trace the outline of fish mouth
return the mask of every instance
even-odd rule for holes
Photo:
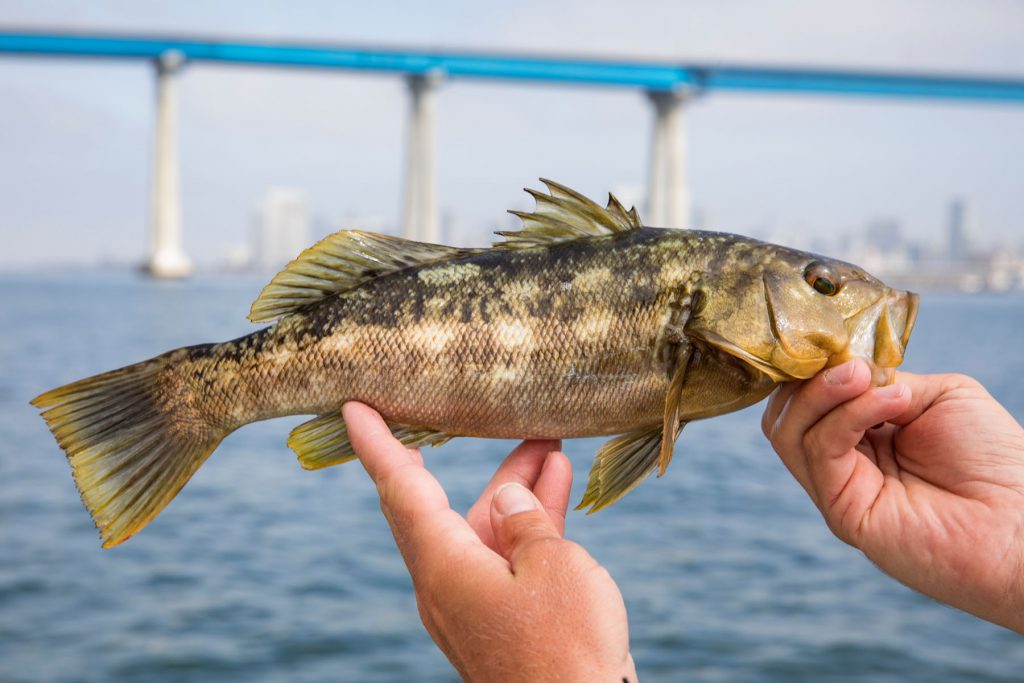
[[[918,313],[920,298],[916,293],[904,291],[886,290],[876,301],[846,320],[850,341],[843,351],[829,359],[828,366],[833,366],[855,357],[863,358],[872,369],[872,386],[883,386],[894,383],[896,368],[903,362],[907,345]]]

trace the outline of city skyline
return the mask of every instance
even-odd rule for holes
[[[801,233],[828,240],[879,219],[900,221],[907,235],[918,240],[943,227],[949,200],[964,196],[976,213],[981,244],[1018,243],[1023,202],[1014,179],[1024,176],[1023,110],[1007,106],[756,95],[710,95],[686,108],[693,200],[715,229],[765,236]],[[388,22],[377,8],[358,18],[327,4],[315,5],[336,20],[315,22],[301,11],[294,16],[272,2],[249,15],[228,9],[166,8],[150,16],[119,3],[100,3],[87,10],[65,3],[7,3],[3,11],[6,27],[51,25],[98,30],[153,30],[400,44],[426,43],[462,50],[488,45],[498,49],[669,59],[735,60],[1016,74],[1024,70],[1024,50],[1011,27],[1024,21],[1024,10],[1009,3],[990,3],[983,12],[969,3],[942,3],[943,12],[925,11],[925,4],[909,3],[878,20],[879,3],[848,10],[831,22],[808,3],[782,2],[772,21],[751,4],[729,12],[700,1],[672,10],[641,3],[631,13],[617,14],[604,5],[563,3],[546,10],[541,27],[524,20],[534,5],[477,16],[473,35],[460,34],[441,19],[459,4],[442,2],[435,18],[408,13]],[[279,184],[305,191],[318,224],[340,229],[346,216],[377,216],[381,228],[398,233],[406,104],[401,79],[294,71],[278,72],[197,65],[182,77],[181,142],[185,247],[198,264],[215,264],[250,231],[251,206],[265,189]],[[0,59],[1,128],[6,152],[0,163],[0,268],[100,260],[128,261],[146,252],[152,117],[152,72],[146,65]],[[503,211],[531,205],[520,189],[544,174],[598,198],[608,191],[644,187],[651,120],[643,97],[634,92],[450,83],[438,95],[439,205],[455,231],[449,242],[486,241],[488,232],[516,224]],[[646,39],[611,41],[610,37],[648,20]],[[558,37],[571,16],[586,30]],[[717,28],[707,37],[679,17]],[[755,31],[758,18],[768,30],[772,40]],[[676,40],[663,25],[681,26]],[[785,16],[802,16],[787,27]]]
[[[863,225],[825,239],[820,236],[791,232],[787,234],[755,234],[750,236],[794,248],[815,252],[855,263],[891,285],[914,290],[951,290],[970,291],[1024,289],[1024,234],[1013,244],[986,245],[977,240],[978,231],[971,206],[961,198],[953,198],[947,203],[944,223],[923,238],[907,237],[901,220],[879,216]],[[252,272],[275,273],[306,246],[336,231],[330,221],[311,222],[304,195],[293,188],[269,188],[254,219],[249,242],[233,245],[216,264],[207,264],[206,271]],[[469,246],[488,246],[496,237],[491,233],[482,233],[473,240],[448,239],[458,218],[449,214],[441,219],[442,241]],[[372,216],[350,216],[350,227],[373,230],[381,230],[381,218]],[[273,258],[266,258],[268,229],[273,235],[271,242],[288,247],[273,249]],[[714,229],[695,218],[693,228]],[[302,217],[297,221],[287,215],[295,211]],[[510,216],[510,229],[519,220]],[[281,214],[282,204],[287,205],[286,214]],[[700,208],[695,206],[694,215],[701,215]],[[643,208],[644,198],[639,196],[639,206]]]

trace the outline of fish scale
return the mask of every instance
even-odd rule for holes
[[[410,446],[437,445],[453,437],[556,438],[617,435],[598,450],[581,506],[596,510],[614,503],[655,470],[663,473],[685,423],[736,410],[761,400],[780,382],[806,378],[821,369],[858,355],[872,363],[878,383],[889,381],[904,352],[917,308],[917,295],[891,290],[853,265],[735,235],[645,227],[612,196],[605,208],[557,183],[545,181],[549,193],[531,191],[538,204],[533,212],[516,212],[524,226],[489,249],[456,248],[355,231],[337,232],[302,253],[267,285],[250,310],[250,320],[274,324],[234,341],[188,347],[52,390],[34,399],[69,460],[78,488],[107,548],[128,539],[161,511],[229,432],[254,421],[295,414],[316,416],[294,429],[287,442],[308,470],[343,463],[355,457],[340,410],[345,401],[361,401],[380,411],[398,440]]]

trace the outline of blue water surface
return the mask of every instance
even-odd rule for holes
[[[102,681],[452,681],[458,678],[420,625],[409,580],[379,510],[373,488],[358,464],[306,473],[284,444],[298,417],[251,425],[230,436],[172,504],[145,531],[122,546],[104,551],[75,490],[65,458],[27,400],[49,388],[188,344],[232,338],[252,330],[244,315],[263,281],[250,277],[201,277],[182,283],[153,282],[125,273],[78,273],[54,277],[6,275],[0,278],[0,652],[0,680],[6,683]],[[594,516],[570,513],[567,532],[606,566],[621,587],[629,611],[633,653],[644,681],[1019,681],[1024,675],[1024,642],[1020,637],[922,597],[883,575],[859,553],[836,540],[761,436],[758,407],[687,427],[666,477],[648,481],[620,503]],[[1024,415],[1024,298],[1017,296],[925,296],[906,367],[917,372],[961,371],[978,377],[1020,420]],[[464,511],[513,443],[463,439],[425,453],[430,467]],[[598,440],[578,440],[564,445],[576,468],[575,500],[579,499]]]

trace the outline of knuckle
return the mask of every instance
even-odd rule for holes
[[[552,538],[540,545],[538,554],[559,567],[565,572],[575,575],[582,574],[591,569],[596,563],[587,551],[577,543],[560,539]]]
[[[382,507],[395,508],[399,502],[403,500],[404,494],[414,481],[416,470],[411,463],[396,467],[378,477],[375,483]]]
[[[518,549],[522,558],[530,560],[558,556],[563,540],[549,535],[533,535],[519,538]]]
[[[822,454],[823,448],[820,430],[812,429],[803,434],[801,441],[801,445],[804,452],[813,456],[818,456]]]
[[[857,532],[859,524],[852,521],[849,508],[841,510],[833,506],[826,514],[826,522],[830,530],[838,539],[847,544],[854,547],[858,547],[856,542]]]
[[[782,418],[781,416],[768,426],[767,437],[770,443],[777,452],[781,452],[784,448],[784,427]]]
[[[375,482],[378,494],[380,498],[382,506],[388,505],[395,496],[398,484],[396,480],[397,471],[393,471],[380,475]]]
[[[581,572],[591,573],[596,571],[598,575],[611,578],[607,570],[595,560],[585,548],[573,542],[568,542],[567,560]]]
[[[831,533],[837,538],[845,543],[851,544],[848,536],[846,527],[835,513],[831,510],[827,509],[823,511],[823,516],[827,526]]]
[[[761,424],[761,428],[763,435],[771,441],[773,436],[774,428],[774,420],[771,419],[769,412],[771,406],[769,406],[762,415]]]
[[[568,548],[569,542],[553,537],[545,537],[543,538],[534,538],[521,543],[516,550],[518,556],[514,562],[527,566],[546,574],[566,574],[566,568],[573,565],[573,552]]]
[[[809,453],[813,451],[813,439],[811,431],[806,432],[802,435],[800,443],[803,451]]]
[[[541,540],[551,537],[557,537],[557,534],[553,528],[552,524],[545,511],[539,509],[528,512],[521,513],[513,516],[508,519],[514,537],[523,541]]]
[[[977,380],[970,376],[963,374],[955,373],[947,376],[947,380],[949,384],[955,387],[973,390],[984,390],[983,385]]]
[[[592,559],[588,552],[582,546],[575,542],[561,539],[558,545],[559,551],[567,561],[574,563],[587,562]]]

